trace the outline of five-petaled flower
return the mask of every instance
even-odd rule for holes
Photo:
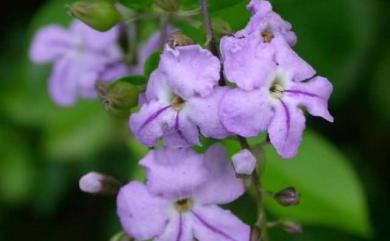
[[[34,38],[30,52],[30,56],[33,61],[37,63],[54,63],[54,68],[49,81],[49,91],[52,97],[57,104],[65,106],[69,106],[74,104],[78,96],[85,98],[96,98],[95,83],[97,79],[109,81],[113,79],[105,79],[105,75],[110,78],[126,74],[127,70],[122,63],[122,54],[117,43],[119,35],[118,26],[105,33],[97,32],[76,19],[71,25],[69,30],[57,25],[49,25],[38,32]]]
[[[139,163],[147,169],[147,185],[134,181],[121,188],[117,198],[117,211],[124,229],[132,237],[138,240],[145,240],[155,238],[154,241],[192,241],[194,237],[200,241],[249,241],[250,227],[243,223],[229,211],[224,210],[216,205],[232,202],[244,193],[244,186],[241,180],[235,177],[235,172],[226,158],[225,150],[217,144],[209,148],[204,155],[198,154],[190,149],[177,149],[165,148],[152,151]]]
[[[282,157],[290,158],[295,156],[300,143],[305,125],[305,118],[301,107],[305,107],[311,115],[322,117],[332,123],[333,117],[328,113],[327,103],[333,88],[331,84],[327,79],[317,76],[315,70],[297,55],[291,48],[288,38],[283,37],[283,26],[273,26],[273,36],[281,35],[279,38],[273,38],[271,42],[264,42],[252,37],[224,37],[221,41],[221,50],[223,57],[225,74],[228,80],[237,84],[238,88],[228,91],[221,102],[219,112],[222,123],[229,131],[246,137],[255,136],[268,129],[270,140]],[[256,0],[253,0],[249,6],[261,13],[266,12],[261,9],[262,5],[255,7],[254,3],[263,3]],[[266,15],[257,22],[258,26],[263,26],[263,21],[267,22],[270,15]],[[278,24],[285,24],[283,21]]]
[[[230,134],[223,126],[218,117],[218,108],[221,98],[228,89],[224,87],[217,87],[218,83],[220,70],[220,62],[210,51],[203,49],[198,45],[191,45],[172,48],[167,45],[161,57],[159,67],[150,77],[145,95],[145,102],[138,113],[133,114],[130,119],[130,127],[135,136],[145,145],[153,147],[162,136],[165,145],[173,147],[184,147],[194,145],[199,145],[199,129],[203,136],[222,139]]]

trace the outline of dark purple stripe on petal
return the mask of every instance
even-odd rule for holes
[[[288,137],[290,129],[290,125],[291,119],[290,113],[288,109],[288,107],[281,99],[280,101],[283,107],[284,113],[286,118],[285,122],[286,126],[286,140]]]
[[[179,218],[178,229],[178,233],[176,239],[176,241],[180,241],[182,237],[183,229],[183,224],[182,215],[180,214]]]
[[[322,97],[312,93],[304,91],[299,90],[295,90],[291,89],[292,90],[284,90],[283,92],[294,94],[303,95],[310,96],[308,97],[322,98]]]
[[[179,117],[179,113],[178,111],[176,116],[175,123],[175,129],[180,137],[188,144],[190,144],[188,140],[186,139],[184,135],[180,129],[180,122]]]
[[[171,105],[167,106],[166,106],[160,109],[154,113],[148,118],[146,120],[141,126],[138,130],[138,133],[142,131],[143,129],[144,128],[154,120],[161,114],[172,106],[169,106]]]
[[[211,231],[221,236],[222,236],[227,239],[234,241],[237,241],[234,238],[224,232],[213,226],[206,221],[200,216],[195,212],[193,210],[192,213],[199,221],[199,222]]]

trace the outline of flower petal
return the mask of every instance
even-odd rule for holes
[[[88,48],[92,49],[96,51],[107,51],[111,47],[116,45],[119,38],[119,26],[116,26],[105,32],[100,32],[93,29],[79,20],[74,20],[70,26],[70,30],[74,35],[78,37],[81,42]]]
[[[213,55],[210,51],[202,48],[198,45],[191,45],[187,46],[183,46],[172,49],[167,45],[161,57],[159,67],[166,75],[168,84],[174,91],[178,95],[183,98],[188,98],[194,96],[205,96],[211,93],[213,87],[217,85],[220,75],[220,63],[218,58]]]
[[[191,218],[188,214],[182,213],[184,214],[177,214],[173,217],[170,220],[164,231],[161,235],[154,239],[154,241],[192,241],[193,239],[192,222]]]
[[[151,73],[150,78],[148,82],[147,87],[145,94],[148,101],[157,100],[164,100],[162,101],[170,102],[173,96],[173,93],[167,83],[167,77],[163,72],[158,69]]]
[[[220,103],[225,93],[227,92],[228,88],[218,87],[212,94],[204,98],[200,97],[194,97],[189,99],[188,102],[189,117],[200,129],[200,131],[204,136],[214,138],[221,139],[226,137],[232,134],[226,130],[219,118],[218,112]]]
[[[318,116],[322,117],[330,122],[334,120],[328,110],[328,100],[333,90],[332,84],[325,78],[321,77],[316,77],[306,82],[296,82],[288,89],[283,91],[286,95],[286,99],[296,102],[298,106],[302,105],[306,107],[309,113],[314,116]]]
[[[220,119],[227,130],[242,136],[257,136],[262,131],[266,130],[272,118],[273,114],[268,95],[264,89],[260,90],[246,91],[239,89],[234,89],[227,92],[221,102],[219,113]]]
[[[279,38],[275,38],[274,43],[275,48],[277,48],[275,59],[280,69],[282,69],[288,72],[292,75],[294,81],[303,81],[311,78],[317,73],[307,62],[302,59],[294,52],[289,45]]]
[[[173,115],[171,115],[171,119],[168,123],[173,123],[175,125],[168,127],[164,131],[163,139],[165,145],[171,147],[188,147],[194,145],[200,145],[199,136],[199,132],[197,126],[189,119],[188,119],[187,115],[181,112],[177,112]]]
[[[252,14],[252,16],[246,27],[242,30],[238,31],[235,35],[237,37],[246,37],[250,35],[255,35],[257,39],[260,39],[264,30],[271,31],[274,37],[281,37],[285,41],[291,46],[295,45],[297,41],[297,37],[292,29],[292,25],[288,22],[282,19],[280,15],[273,11],[271,3],[269,1],[257,0],[251,0],[247,7],[247,8]]]
[[[150,151],[147,156],[143,158],[140,162],[141,165],[146,168],[147,174],[147,185],[150,191],[155,194],[167,198],[178,199],[190,197],[195,190],[202,184],[206,182],[208,177],[208,171],[204,168],[202,155],[199,155],[189,148],[180,149],[164,147],[162,149]]]
[[[286,159],[294,157],[297,154],[298,148],[301,142],[303,131],[305,127],[305,118],[303,112],[296,105],[280,100],[280,103],[275,105],[275,114],[270,125],[268,129],[270,140],[273,145],[281,156]]]
[[[49,80],[49,92],[54,101],[59,105],[64,106],[70,106],[74,104],[77,98],[77,79],[82,71],[81,66],[71,58],[63,58],[56,62]]]
[[[30,51],[29,55],[30,55],[31,60],[37,63],[48,63],[53,61],[57,59],[68,51],[72,49],[73,45],[73,39],[71,35],[67,30],[62,27],[58,25],[50,25],[40,30],[36,35],[35,35],[31,45]]]
[[[117,198],[117,212],[124,230],[132,237],[138,240],[146,240],[155,237],[163,232],[167,224],[168,220],[169,202],[165,200],[150,194],[144,184],[134,181],[121,188]]]
[[[215,205],[209,205],[207,206],[202,206],[197,208],[192,211],[194,223],[193,228],[194,235],[198,240],[205,241],[248,241],[250,237],[250,227],[245,224],[234,215],[230,211],[224,210]]]
[[[238,38],[226,36],[221,39],[221,51],[224,69],[224,73],[228,81],[235,83],[241,88],[248,91],[264,86],[270,75],[276,67],[276,65],[273,60],[274,49],[267,47],[267,45],[260,43],[257,37],[245,38]]]
[[[209,148],[204,157],[204,164],[209,173],[208,181],[194,194],[194,201],[204,204],[224,204],[229,203],[233,201],[243,194],[245,190],[242,180],[236,177],[235,172],[231,164],[228,160],[226,156],[226,152],[224,148],[219,144],[215,144]]]
[[[132,132],[141,143],[147,146],[154,146],[158,140],[164,133],[164,127],[169,119],[169,118],[174,112],[171,108],[169,104],[161,102],[156,101],[152,101],[152,102],[144,104],[141,108],[139,112],[132,114],[130,117],[129,125]],[[172,125],[171,122],[169,125]]]

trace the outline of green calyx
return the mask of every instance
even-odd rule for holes
[[[105,0],[90,0],[88,1],[81,1],[72,3],[68,7],[68,11],[70,15],[80,20],[94,29],[102,32],[107,31],[117,24],[123,19],[119,12],[115,7],[113,1]]]
[[[139,87],[130,83],[119,80],[109,84],[99,82],[95,85],[98,92],[99,98],[107,112],[116,116],[126,118],[130,115],[131,109],[136,106],[137,106],[138,102],[138,96],[142,89]]]

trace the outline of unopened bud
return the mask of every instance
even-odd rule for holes
[[[256,167],[256,159],[254,155],[248,150],[244,149],[239,152],[235,154],[232,156],[233,166],[235,171],[238,176],[250,176],[255,169]]]
[[[141,91],[139,87],[130,83],[123,81],[119,80],[111,84],[107,84],[102,82],[97,82],[96,87],[98,92],[99,98],[104,106],[107,112],[114,115],[119,117],[123,117],[127,118],[130,114],[131,108],[135,107],[138,103],[138,96]]]
[[[178,11],[180,7],[178,1],[176,0],[154,0],[154,3],[159,7],[164,10],[168,12],[174,12]]]
[[[106,196],[115,195],[119,190],[121,186],[120,182],[115,179],[115,178],[95,172],[90,172],[82,177],[79,182],[79,186],[82,191],[90,194]]]
[[[274,199],[280,204],[284,206],[291,206],[299,204],[300,199],[300,195],[296,190],[294,187],[289,187],[275,194],[274,195]]]
[[[183,33],[179,31],[177,31],[172,34],[168,41],[168,45],[172,48],[175,48],[179,46],[183,46],[192,45],[196,43],[189,37]]]
[[[68,10],[70,15],[77,18],[94,29],[100,31],[106,31],[110,29],[114,26],[121,21],[121,16],[119,12],[115,7],[112,1],[106,0],[96,0],[92,1],[81,1],[72,3],[68,6]]]
[[[280,221],[280,228],[289,234],[302,234],[303,232],[302,226],[299,224],[293,221],[289,220],[282,220],[284,221]]]

